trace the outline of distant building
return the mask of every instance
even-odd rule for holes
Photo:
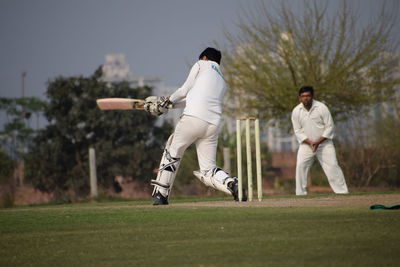
[[[163,82],[161,78],[157,76],[139,76],[133,75],[130,71],[130,65],[126,62],[124,54],[109,54],[105,56],[105,62],[102,67],[104,81],[112,83],[126,81],[133,87],[137,87],[148,86],[154,88],[154,93],[162,88],[163,88]]]
[[[157,76],[137,76],[131,73],[129,64],[126,61],[124,54],[109,54],[105,56],[105,62],[102,67],[103,77],[102,75],[102,80],[108,83],[115,83],[124,81],[129,83],[132,88],[139,87],[148,86],[153,88],[153,95],[160,96],[168,96],[174,92],[178,88],[176,87],[165,86],[162,79]],[[169,120],[175,125],[177,122],[182,111],[180,108],[175,110],[171,110],[165,115],[159,117],[157,124],[161,124],[165,120]]]
[[[286,130],[285,130],[277,126],[275,126],[271,123],[268,123],[268,126],[265,128],[266,132],[266,139],[268,147],[271,152],[296,152],[299,145],[295,135],[294,135],[292,130],[289,134]]]

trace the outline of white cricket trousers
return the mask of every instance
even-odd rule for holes
[[[326,140],[320,144],[316,152],[312,152],[311,148],[308,144],[302,143],[299,148],[297,156],[296,175],[296,195],[307,195],[307,175],[310,168],[316,156],[321,165],[331,187],[334,192],[338,194],[347,194],[348,190],[343,173],[337,161],[336,155],[335,148],[331,140]]]
[[[199,166],[201,171],[210,170],[216,166],[216,155],[219,131],[220,133],[221,124],[217,126],[209,123],[196,117],[185,115],[183,115],[179,121],[175,129],[171,145],[169,149],[170,155],[175,158],[182,158],[185,151],[191,144],[195,143]]]

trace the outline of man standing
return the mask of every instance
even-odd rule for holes
[[[159,115],[166,112],[168,106],[175,105],[182,105],[181,102],[186,102],[183,114],[177,124],[174,133],[170,136],[162,157],[157,178],[151,182],[155,187],[153,193],[154,201],[153,205],[168,205],[168,197],[180,164],[181,159],[185,151],[191,144],[195,143],[200,170],[193,172],[204,184],[231,195],[238,201],[238,192],[237,179],[231,177],[224,171],[216,166],[216,155],[218,136],[221,128],[222,120],[221,116],[222,110],[222,102],[226,91],[225,82],[220,67],[221,53],[217,50],[209,47],[200,54],[199,59],[192,67],[185,83],[170,96],[158,98],[158,101],[152,101],[153,96],[146,99],[147,103],[145,109],[152,114]]]
[[[292,112],[292,122],[295,134],[297,139],[300,144],[297,156],[296,175],[296,195],[307,195],[307,175],[316,155],[328,179],[330,185],[334,192],[338,194],[347,194],[348,190],[343,173],[337,162],[335,149],[332,140],[334,136],[334,123],[331,115],[326,105],[313,99],[314,93],[313,87],[309,86],[305,86],[299,89],[299,98],[300,104],[295,107]]]

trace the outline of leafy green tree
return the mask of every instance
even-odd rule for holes
[[[28,177],[36,187],[44,191],[53,191],[61,193],[67,190],[73,190],[80,195],[85,195],[88,191],[89,170],[88,153],[89,147],[94,147],[96,151],[97,173],[99,183],[106,187],[111,185],[116,175],[130,176],[134,179],[150,181],[153,169],[158,167],[158,163],[164,143],[171,130],[170,125],[166,124],[160,127],[155,126],[156,118],[142,111],[100,111],[96,105],[96,99],[107,97],[123,97],[143,99],[151,94],[151,88],[147,87],[131,88],[127,82],[112,84],[107,84],[101,80],[101,70],[99,69],[90,77],[59,77],[49,82],[47,90],[48,102],[44,113],[49,123],[45,129],[39,132],[31,149],[29,160],[29,172]]]
[[[13,177],[12,178],[13,171],[15,167],[15,163],[4,151],[0,149],[0,208],[5,207],[11,207],[14,205],[14,201],[15,183]]]
[[[4,151],[0,150],[0,184],[2,184],[8,182],[12,174],[15,164],[15,163]]]
[[[21,98],[0,98],[0,109],[6,112],[7,121],[3,126],[3,128],[0,132],[0,144],[3,149],[9,156],[15,160],[19,160],[22,159],[37,130],[34,129],[30,124],[32,115],[36,115],[37,120],[44,108],[45,104],[41,99],[33,97],[25,97]]]
[[[399,85],[399,76],[394,74],[398,71],[398,49],[399,41],[393,27],[398,23],[398,4],[394,2],[383,2],[382,9],[377,11],[375,19],[366,25],[361,23],[353,7],[342,0],[340,9],[334,14],[330,13],[328,1],[303,1],[304,10],[300,10],[296,5],[289,6],[286,2],[282,2],[279,8],[267,7],[262,1],[252,9],[245,10],[238,24],[239,33],[235,34],[227,32],[226,37],[228,44],[224,58],[224,73],[230,88],[230,114],[237,116],[247,115],[252,113],[268,120],[283,118],[285,123],[289,123],[288,115],[297,103],[297,90],[304,85],[312,85],[317,91],[317,98],[328,103],[333,116],[337,119],[344,119],[363,107],[392,98],[395,87]]]
[[[1,186],[0,195],[1,201],[0,206],[12,206],[14,202],[14,196],[16,188],[16,185],[22,186],[24,183],[24,175],[25,171],[24,164],[24,158],[27,152],[27,148],[31,143],[37,131],[30,126],[31,118],[33,114],[36,114],[37,121],[44,107],[44,102],[39,99],[32,97],[25,97],[21,98],[0,98],[0,110],[5,111],[7,121],[0,132],[0,160],[1,164],[0,169],[0,182]]]

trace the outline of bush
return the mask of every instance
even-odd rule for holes
[[[338,158],[344,172],[347,181],[349,185],[357,187],[382,186],[383,187],[400,187],[400,132],[397,130],[400,129],[400,121],[398,117],[386,115],[370,125],[364,125],[364,127],[351,127],[350,134],[342,138],[338,146]]]

